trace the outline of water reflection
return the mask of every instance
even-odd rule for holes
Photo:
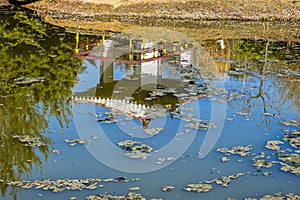
[[[199,68],[195,69],[193,65],[193,56],[196,52],[196,48],[197,43],[189,38],[180,35],[172,36],[156,36],[143,33],[144,30],[136,30],[136,33],[123,33],[107,38],[102,36],[99,43],[96,39],[90,40],[83,46],[79,39],[79,35],[76,36],[76,58],[83,58],[87,60],[87,65],[91,65],[97,68],[100,80],[90,87],[83,91],[78,91],[75,86],[74,93],[74,100],[98,103],[115,111],[117,110],[139,119],[143,122],[143,127],[146,128],[151,119],[173,112],[182,104],[205,97],[206,85],[194,81],[193,72],[199,73]],[[160,106],[162,110],[159,114],[155,107]],[[93,97],[90,99],[85,99],[81,97]],[[154,30],[148,30],[150,34]],[[79,46],[81,46],[81,50],[79,52]]]
[[[46,133],[49,128],[49,119],[53,116],[58,123],[58,128],[69,125],[70,105],[68,101],[73,93],[79,99],[100,105],[97,111],[113,113],[132,106],[127,112],[136,109],[134,115],[139,115],[140,125],[151,130],[154,120],[153,111],[169,120],[172,131],[177,124],[176,117],[186,120],[194,119],[189,115],[179,115],[178,110],[188,113],[193,108],[183,106],[197,101],[205,95],[205,99],[199,101],[204,107],[203,117],[210,118],[209,111],[212,102],[225,102],[228,106],[227,121],[223,130],[222,140],[218,141],[218,147],[253,144],[253,153],[264,152],[270,155],[270,163],[274,156],[263,148],[267,140],[266,127],[272,130],[271,138],[282,138],[282,128],[278,121],[292,119],[299,120],[300,103],[299,98],[299,43],[267,40],[258,40],[238,39],[228,40],[220,38],[202,41],[205,51],[194,52],[194,40],[181,40],[169,32],[146,35],[147,31],[139,33],[139,37],[129,37],[128,33],[120,38],[113,37],[114,33],[109,36],[78,35],[77,45],[75,34],[66,34],[63,29],[52,27],[30,14],[14,10],[9,7],[2,7],[0,19],[0,58],[0,125],[1,129],[0,144],[0,166],[1,174],[0,181],[2,196],[17,199],[17,187],[13,187],[10,195],[7,180],[32,179],[32,170],[36,167],[43,177],[70,176],[76,180],[87,176],[119,177],[123,178],[123,174],[98,163],[84,148],[73,149],[68,145],[61,149],[65,157],[54,166],[50,156],[51,147],[63,142],[53,136],[48,138]],[[153,158],[155,167],[170,161],[175,163],[170,167],[154,173],[140,175],[141,181],[129,186],[141,187],[141,193],[149,198],[160,197],[167,199],[196,199],[203,198],[220,199],[226,197],[244,198],[255,193],[262,195],[271,192],[297,192],[298,177],[293,174],[281,173],[277,168],[267,169],[274,173],[269,177],[257,175],[259,171],[253,168],[250,158],[235,162],[235,157],[231,157],[231,161],[224,163],[219,162],[219,155],[213,150],[209,156],[202,160],[198,160],[198,148],[205,135],[202,130],[197,130],[194,143],[178,161],[166,154],[159,159]],[[181,190],[189,183],[212,179],[238,172],[246,172],[243,177],[224,190],[216,188],[207,194],[194,194]],[[177,135],[172,132],[161,132],[145,142],[157,149],[172,140],[189,136],[184,130]],[[128,192],[128,185],[106,184],[104,190],[95,186],[97,190],[92,192],[83,190],[75,194],[83,198],[91,194],[102,193],[117,193]],[[39,138],[45,145],[38,147],[31,147],[19,141],[17,135],[26,135]],[[123,132],[115,128],[115,124],[105,126],[118,134],[110,134],[110,140],[116,143],[126,139]],[[14,80],[21,77],[43,77],[46,81],[20,85]],[[86,128],[89,121],[96,125],[94,116],[86,115],[90,117],[84,124],[84,131],[90,131],[93,137],[87,137],[93,145],[97,141],[93,127]],[[70,192],[54,193],[38,190],[45,198],[70,198]],[[226,90],[221,91],[208,84],[213,78],[219,76],[224,80]],[[160,186],[172,184],[176,187],[174,192],[162,193]],[[71,59],[74,46],[79,56],[84,56],[83,61]],[[36,190],[32,188],[22,191],[22,195],[32,198],[31,192]],[[74,86],[75,78],[80,66],[82,67],[78,83]],[[152,108],[150,115],[141,116],[142,110]],[[78,137],[73,129],[69,129],[71,139]],[[118,165],[125,155],[119,153]],[[160,40],[165,35],[170,35],[169,39]],[[255,119],[260,128],[250,122]],[[259,183],[263,183],[261,188],[253,187]],[[173,152],[177,152],[180,146],[176,146]],[[104,153],[109,155],[109,151],[105,148]],[[104,120],[106,114],[97,120]],[[239,119],[238,113],[244,117]],[[235,118],[232,123],[229,118]],[[269,185],[270,180],[275,183]],[[50,165],[48,170],[45,164]]]
[[[256,109],[260,104],[262,110],[259,112],[265,117],[258,123],[263,124],[270,128],[270,116],[275,116],[282,117],[284,112],[282,106],[287,102],[291,102],[290,107],[296,106],[299,111],[299,90],[298,92],[300,75],[299,70],[300,57],[299,48],[299,43],[289,43],[266,40],[241,40],[231,40],[225,41],[227,48],[222,49],[216,40],[208,41],[204,41],[205,48],[209,50],[211,55],[221,72],[220,73],[224,78],[224,80],[231,81],[228,79],[237,79],[242,80],[242,84],[230,89],[233,91],[239,91],[243,93],[243,98],[240,99],[231,103],[235,107],[239,107],[244,113],[251,113],[251,108]]]
[[[72,50],[70,43],[70,36],[60,33],[63,31],[45,23],[39,18],[33,15],[17,8],[5,7],[0,7],[0,12],[5,14],[0,16],[0,42],[2,45],[0,47],[0,108],[0,125],[1,129],[0,140],[1,151],[0,156],[0,181],[1,193],[5,197],[7,189],[6,181],[11,180],[18,180],[25,176],[29,178],[33,167],[37,167],[40,172],[43,168],[43,160],[47,160],[49,155],[49,147],[52,143],[50,138],[43,136],[48,129],[48,122],[50,117],[54,116],[62,127],[69,123],[70,108],[66,102],[70,98],[72,86],[81,62],[70,57]],[[13,136],[26,136],[29,138],[39,138],[45,145],[38,147],[32,147],[29,142],[25,145]],[[18,84],[14,81],[16,78],[25,77],[43,77],[46,81],[37,83],[31,83]],[[13,187],[10,195],[16,200],[16,188]],[[45,157],[41,158],[40,152]]]

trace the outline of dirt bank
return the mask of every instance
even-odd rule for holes
[[[26,5],[26,7],[37,11],[42,14],[52,18],[71,19],[75,21],[86,19],[92,20],[107,17],[125,18],[129,20],[134,19],[142,19],[149,18],[166,19],[205,20],[247,20],[280,21],[300,21],[300,0],[109,0],[43,0]]]
[[[97,0],[43,0],[23,6],[36,11],[48,22],[54,25],[67,28],[67,31],[84,33],[87,31],[105,31],[120,32],[141,27],[150,26],[163,27],[178,31],[200,40],[222,38],[232,39],[237,38],[268,39],[290,41],[300,41],[300,0],[295,1],[289,0],[185,0]],[[0,5],[8,4],[8,0],[0,0]]]

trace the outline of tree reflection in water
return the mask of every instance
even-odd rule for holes
[[[279,41],[263,40],[230,40],[226,41],[226,52],[224,55],[224,50],[218,49],[218,44],[212,41],[204,43],[207,45],[211,55],[219,58],[215,61],[224,76],[228,75],[231,80],[237,79],[241,80],[246,79],[248,81],[244,81],[244,85],[240,85],[241,81],[238,82],[232,90],[232,92],[238,91],[243,93],[243,97],[228,103],[232,106],[239,109],[243,112],[249,114],[258,107],[264,110],[258,110],[263,118],[255,119],[259,125],[264,125],[266,128],[271,129],[271,122],[270,117],[282,117],[284,112],[288,109],[295,107],[299,110],[300,109],[299,94],[299,63],[300,59],[299,56],[298,43],[292,43]],[[297,75],[290,75],[285,73],[290,70]]]
[[[68,125],[69,121],[68,117],[71,111],[67,102],[71,95],[71,91],[77,72],[81,65],[81,61],[72,59],[72,47],[70,46],[71,36],[64,34],[57,34],[64,32],[45,23],[39,18],[16,8],[6,7],[0,7],[1,12],[0,21],[0,107],[0,145],[1,149],[0,156],[0,186],[2,195],[5,197],[8,187],[5,183],[8,180],[17,180],[25,176],[29,176],[34,166],[41,172],[44,164],[40,156],[40,152],[46,161],[49,155],[49,146],[51,143],[51,138],[47,138],[42,134],[49,128],[48,123],[50,116],[55,116],[61,127]],[[47,146],[35,147],[25,146],[20,142],[12,137],[15,135],[27,135],[40,137]],[[36,83],[28,85],[15,85],[14,79],[22,76],[39,77],[43,77],[47,80],[42,83]],[[16,200],[16,188],[12,188],[11,195]]]

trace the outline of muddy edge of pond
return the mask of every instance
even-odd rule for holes
[[[141,0],[41,0],[23,6],[37,12],[47,22],[54,25],[67,28],[72,32],[78,32],[83,34],[87,31],[105,32],[109,31],[116,32],[120,32],[145,26],[155,26],[170,27],[190,36],[200,40],[215,39],[221,38],[226,39],[245,38],[256,39],[267,39],[281,41],[292,41],[296,42],[300,41],[299,33],[300,29],[300,0],[230,0]],[[7,5],[9,0],[0,0],[0,5]],[[14,0],[20,2],[25,0]],[[213,31],[210,27],[214,27]]]
[[[230,0],[232,1],[224,0],[125,0],[127,1],[119,0],[41,0],[24,6],[36,11],[44,16],[48,16],[52,18],[69,19],[74,21],[89,20],[93,21],[98,18],[111,17],[125,18],[129,20],[134,19],[143,19],[148,18],[172,20],[176,19],[183,20],[219,20],[270,21],[300,21],[300,0]]]

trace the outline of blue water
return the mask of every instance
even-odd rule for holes
[[[102,163],[89,153],[89,149],[97,139],[85,138],[92,142],[86,146],[79,144],[70,147],[63,139],[82,138],[83,133],[78,134],[73,119],[67,128],[60,130],[55,118],[51,119],[49,127],[56,132],[45,133],[53,140],[53,148],[60,150],[60,155],[51,153],[41,172],[33,170],[30,180],[51,179],[59,179],[63,178],[76,179],[92,177],[109,178],[124,176],[130,178],[140,178],[139,181],[124,183],[98,183],[105,186],[94,190],[72,191],[66,191],[56,194],[52,192],[32,189],[22,190],[18,193],[19,199],[67,199],[75,195],[79,199],[83,199],[87,196],[99,193],[105,193],[117,195],[123,195],[129,193],[128,188],[137,186],[141,188],[138,192],[147,198],[180,199],[225,199],[229,197],[240,199],[247,197],[260,197],[267,194],[299,192],[300,177],[280,170],[278,163],[269,169],[261,168],[263,172],[273,172],[270,176],[266,177],[253,166],[252,155],[244,157],[236,155],[229,156],[230,161],[223,163],[220,158],[224,155],[216,151],[217,148],[253,144],[252,154],[264,152],[266,156],[271,155],[270,160],[276,160],[275,152],[264,148],[266,141],[282,139],[283,135],[283,128],[298,129],[300,127],[287,127],[279,123],[283,120],[294,119],[300,121],[299,112],[295,106],[291,105],[289,101],[285,101],[280,108],[281,117],[264,116],[261,103],[253,103],[249,115],[243,116],[236,113],[243,110],[235,104],[240,100],[226,103],[226,117],[235,119],[231,121],[226,121],[216,144],[208,155],[202,159],[198,157],[198,152],[207,131],[198,131],[189,147],[176,161],[162,169],[146,173],[128,173],[116,170]],[[144,139],[135,138],[159,150],[175,138],[180,119],[173,119],[168,116],[156,119],[150,123],[149,128],[155,127],[155,120],[164,120],[163,131],[156,136]],[[182,189],[188,184],[216,178],[240,172],[246,173],[240,178],[232,180],[228,188],[213,184],[214,188],[210,192],[204,193],[187,192]],[[95,121],[96,117],[90,113],[79,113],[76,119],[91,119],[86,124],[94,124],[95,127],[100,126],[110,141],[117,147],[116,143],[126,139],[134,139],[121,130],[116,123],[108,124],[100,124]],[[202,99],[197,102],[199,106],[202,119],[210,119],[210,111],[211,101],[207,99]],[[80,106],[80,110],[94,110],[98,113],[110,111],[109,109],[89,104],[72,104],[74,113]],[[225,83],[228,90],[241,85],[243,80],[230,78]],[[259,84],[259,79],[254,78],[245,82],[245,87],[238,90],[242,91]],[[165,185],[172,185],[176,188],[169,192],[164,192],[160,189]],[[141,122],[137,120],[129,121],[137,128],[141,128]],[[86,132],[94,132],[95,137],[100,133],[87,125]],[[266,86],[272,82],[273,78],[266,79]],[[103,148],[99,155],[108,153]],[[267,91],[273,93],[274,88]]]
[[[258,198],[268,194],[283,193],[299,193],[300,177],[296,175],[281,171],[279,163],[268,169],[263,168],[259,170],[254,167],[252,158],[263,152],[267,161],[278,161],[276,152],[265,148],[267,140],[282,140],[285,133],[300,129],[300,126],[291,126],[281,125],[282,121],[295,120],[300,123],[299,81],[299,44],[272,41],[269,45],[269,60],[264,61],[267,41],[260,41],[242,39],[236,40],[224,40],[226,48],[221,50],[216,41],[203,41],[204,51],[199,56],[207,55],[206,61],[216,67],[214,76],[208,78],[203,74],[203,78],[193,71],[191,79],[183,78],[182,71],[189,72],[190,68],[180,66],[182,58],[177,55],[152,65],[142,66],[114,63],[107,69],[105,77],[100,60],[75,60],[71,51],[74,46],[75,35],[45,24],[40,18],[34,18],[38,24],[44,25],[45,31],[56,30],[52,35],[40,35],[34,32],[35,25],[25,24],[26,20],[19,23],[17,19],[33,17],[25,12],[19,16],[15,16],[16,12],[10,12],[11,8],[4,8],[5,12],[9,13],[9,17],[0,19],[8,20],[3,28],[12,41],[8,43],[13,46],[15,41],[9,25],[14,23],[25,28],[19,31],[31,30],[40,37],[35,46],[42,46],[39,51],[28,51],[36,61],[32,61],[30,56],[19,57],[14,55],[24,55],[16,49],[2,48],[0,53],[13,62],[3,66],[11,70],[2,69],[5,73],[1,78],[0,87],[1,97],[0,112],[8,116],[12,121],[0,123],[2,127],[1,147],[5,147],[5,153],[15,150],[22,145],[9,137],[16,134],[30,134],[36,130],[32,124],[43,128],[39,135],[49,137],[52,143],[45,147],[46,151],[35,148],[32,154],[22,154],[18,160],[0,155],[2,164],[1,177],[7,177],[5,169],[13,168],[14,174],[10,176],[31,181],[49,179],[53,180],[66,178],[71,179],[99,178],[104,179],[122,177],[140,180],[125,182],[98,182],[100,186],[93,190],[53,192],[40,189],[24,189],[8,186],[7,191],[5,185],[0,184],[2,192],[0,199],[11,200],[14,194],[21,200],[39,199],[43,200],[58,199],[86,199],[87,196],[102,193],[113,195],[126,195],[131,187],[140,187],[139,193],[148,199],[159,198],[170,200],[223,199],[231,198],[240,199],[248,197]],[[142,120],[130,117],[125,113],[117,113],[109,107],[98,104],[71,101],[71,93],[75,95],[90,96],[100,96],[104,98],[116,98],[123,95],[124,99],[148,106],[157,106],[159,111],[167,109],[168,113],[152,119],[146,129],[163,128],[158,134],[152,136],[145,133]],[[177,87],[180,93],[192,85],[204,85],[211,89],[213,94],[218,88],[228,92],[213,96],[208,93],[207,97],[185,102],[171,94],[149,100],[149,95],[158,89],[173,89]],[[231,182],[227,188],[213,183],[213,189],[206,193],[187,192],[182,190],[189,184],[221,177],[241,172],[245,174]],[[154,148],[150,156],[144,160],[128,158],[117,143],[128,139],[141,142]],[[217,152],[217,148],[251,145],[253,149],[249,156],[243,157],[236,155],[227,156],[230,160],[226,162],[220,161],[224,154]],[[45,83],[13,87],[14,79],[18,76],[36,76],[37,74],[49,78]],[[215,122],[218,128],[206,130],[197,130],[187,127],[193,118]],[[99,115],[105,117],[112,113],[118,121],[114,123],[98,123]],[[67,73],[76,68],[79,62],[82,68],[77,75],[77,82],[71,87],[74,82],[73,77]],[[89,144],[76,144],[72,146],[64,141],[79,138],[89,141]],[[276,74],[285,69],[293,70],[298,75],[280,76]],[[11,132],[20,124],[14,124],[14,119],[21,119],[23,127],[19,127],[23,132]],[[169,192],[161,191],[164,185],[171,185],[176,188]],[[42,161],[41,166],[32,161],[34,152]],[[237,68],[245,68],[248,72],[236,75]],[[29,163],[26,171],[19,172],[25,161]],[[59,44],[56,52],[52,49],[54,39]],[[204,49],[216,49],[210,57]],[[280,147],[295,150],[287,142]],[[34,41],[31,34],[24,34],[28,41]],[[168,161],[157,163],[160,158],[174,158]],[[26,105],[23,109],[18,109],[20,101]],[[273,172],[269,177],[264,176],[262,172]],[[22,43],[15,43],[22,49],[26,50]],[[42,115],[42,118],[33,118],[34,114]],[[50,57],[50,62],[39,59]],[[45,123],[45,127],[39,124],[39,120]],[[54,101],[49,97],[60,97]],[[61,154],[56,154],[53,150],[59,150]],[[63,32],[59,38],[56,32]],[[176,118],[179,111],[182,118]],[[85,40],[78,45],[86,45]],[[263,67],[267,68],[262,76]],[[8,101],[12,96],[15,101]],[[15,74],[9,72],[19,70]],[[31,123],[30,119],[37,120]],[[141,72],[149,73],[140,75]]]

